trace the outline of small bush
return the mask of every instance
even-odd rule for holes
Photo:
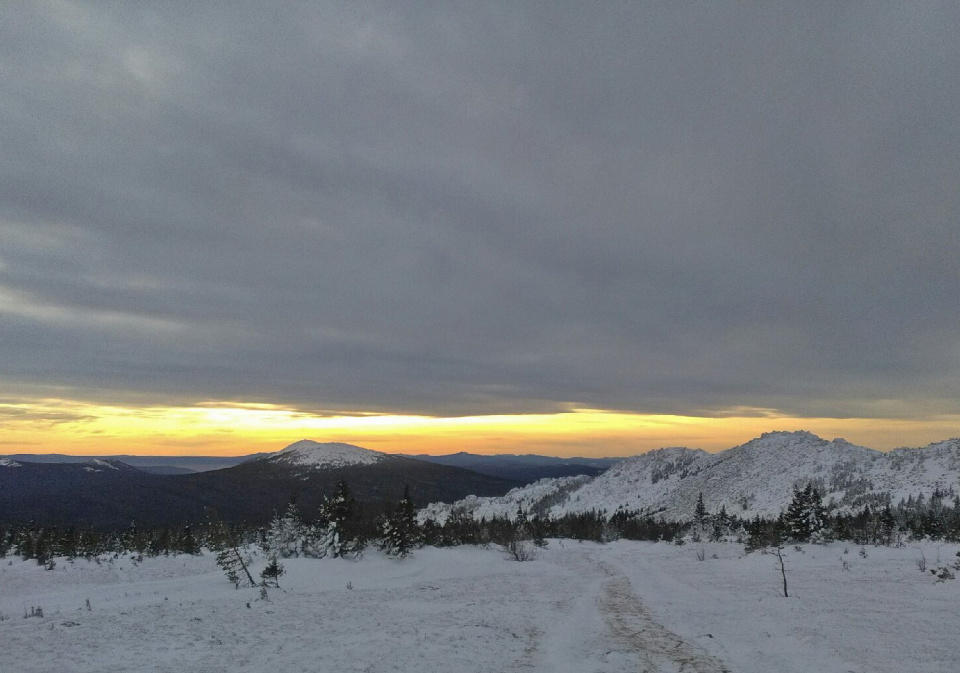
[[[529,540],[522,540],[512,539],[502,546],[508,559],[520,562],[524,562],[532,560],[536,557],[536,553],[534,545]]]
[[[934,571],[933,571],[939,582],[955,579],[955,574],[949,567],[943,566]]]

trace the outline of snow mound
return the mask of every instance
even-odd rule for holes
[[[290,445],[277,453],[258,459],[292,466],[307,467],[318,469],[330,469],[356,465],[369,465],[379,462],[388,456],[385,454],[344,443],[321,443],[310,440],[301,440]]]

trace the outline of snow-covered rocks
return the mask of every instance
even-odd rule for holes
[[[490,519],[494,517],[503,517],[513,520],[520,506],[527,512],[537,514],[539,510],[548,508],[551,502],[564,499],[567,493],[574,491],[590,481],[590,476],[581,475],[570,477],[541,479],[535,483],[513,489],[502,497],[484,497],[470,496],[452,505],[447,503],[432,503],[418,513],[419,521],[433,520],[443,525],[455,509],[476,519]]]

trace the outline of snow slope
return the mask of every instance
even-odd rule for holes
[[[695,547],[621,541],[605,546],[555,539],[530,563],[509,562],[498,550],[470,547],[418,550],[411,559],[391,560],[372,550],[361,561],[285,559],[286,573],[264,602],[256,589],[235,590],[215,565],[214,555],[148,558],[100,557],[99,562],[59,559],[53,571],[17,558],[0,564],[0,670],[21,673],[131,671],[154,673],[193,671],[209,673],[352,671],[414,671],[592,673],[651,671],[822,673],[953,673],[960,669],[960,647],[953,627],[960,616],[960,579],[939,583],[915,566],[917,555],[954,561],[958,545],[927,545],[921,548],[867,548],[865,557],[840,543],[786,550],[791,598],[779,596],[780,578],[772,555],[744,554],[738,545],[705,545],[702,563]],[[39,605],[43,617],[22,617]],[[258,557],[251,568],[257,574],[265,562]]]
[[[262,461],[292,466],[319,469],[332,469],[355,465],[370,465],[390,457],[386,454],[343,443],[320,443],[310,440],[301,440],[290,445],[278,452],[259,458],[253,462]]]
[[[570,491],[574,491],[590,481],[590,477],[583,475],[570,477],[542,479],[526,486],[513,489],[502,497],[484,497],[470,496],[457,502],[455,506],[445,503],[432,503],[418,512],[418,518],[421,523],[429,519],[444,524],[454,508],[472,516],[478,520],[482,518],[488,520],[494,517],[505,517],[513,519],[519,507],[532,514],[545,514],[549,512],[550,503],[563,500]]]
[[[478,515],[493,511],[512,514],[521,502],[525,509],[544,510],[553,515],[594,510],[612,513],[619,509],[639,510],[677,521],[691,518],[700,492],[709,511],[715,512],[724,506],[728,513],[745,517],[778,515],[791,501],[794,489],[812,481],[818,488],[826,505],[839,511],[859,510],[865,504],[892,502],[922,493],[928,497],[935,489],[960,492],[960,440],[948,440],[920,449],[899,449],[886,453],[847,443],[844,439],[825,440],[808,432],[770,432],[735,448],[713,454],[698,450],[676,447],[657,450],[622,461],[597,478],[583,480],[575,489],[543,482],[515,490],[502,498],[469,499],[452,505],[432,505],[428,512],[442,521],[453,506],[462,507]]]
[[[104,470],[120,470],[123,464],[116,461],[110,461],[99,459],[92,459],[84,464],[83,470],[93,472],[101,472]],[[125,467],[129,469],[129,466],[123,466]]]

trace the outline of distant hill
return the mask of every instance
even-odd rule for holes
[[[556,478],[582,475],[595,476],[602,473],[614,464],[623,460],[623,458],[563,458],[535,455],[517,455],[507,454],[483,455],[461,452],[456,454],[438,455],[412,454],[407,457],[420,460],[467,469],[492,476],[500,477],[526,483],[531,483],[544,478]]]
[[[79,524],[106,527],[126,526],[134,520],[141,525],[171,525],[204,520],[213,513],[227,521],[267,522],[273,514],[294,499],[307,517],[312,515],[340,478],[347,482],[360,506],[380,506],[387,500],[399,500],[406,484],[418,506],[439,500],[456,500],[470,494],[501,495],[519,483],[458,468],[386,454],[344,444],[321,444],[304,440],[282,450],[228,468],[188,474],[163,475],[146,472],[119,461],[96,459],[79,463],[34,463],[5,458],[0,461],[0,518],[4,523]]]
[[[228,468],[253,459],[270,454],[258,453],[244,456],[153,456],[131,455],[104,455],[78,456],[62,454],[21,454],[5,455],[1,458],[20,462],[43,463],[83,463],[96,459],[120,461],[148,472],[172,474],[191,472],[198,472]]]
[[[192,474],[197,471],[186,468],[169,465],[141,465],[136,468],[140,470],[152,474],[166,475],[185,474]]]
[[[595,478],[580,477],[575,480],[546,480],[512,491],[503,497],[465,499],[459,503],[477,516],[512,515],[520,502],[528,509],[558,514],[596,510],[611,514],[618,509],[639,510],[674,520],[690,520],[700,492],[709,511],[715,512],[725,506],[727,513],[745,517],[778,515],[791,501],[794,489],[813,481],[830,511],[846,512],[859,511],[864,505],[880,506],[923,493],[927,498],[937,489],[951,498],[960,491],[960,440],[952,439],[920,448],[882,452],[848,443],[843,438],[829,441],[807,432],[774,432],[720,453],[677,447],[660,449],[622,461]],[[444,519],[451,506],[437,503],[422,515]]]

